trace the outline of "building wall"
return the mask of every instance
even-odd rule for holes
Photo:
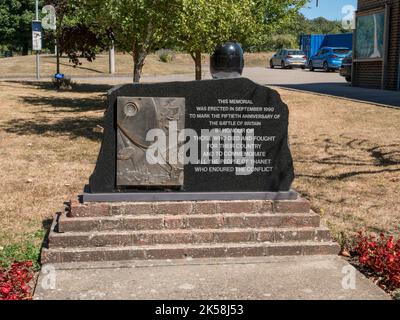
[[[362,86],[376,88],[382,88],[382,75],[384,79],[383,89],[398,90],[399,61],[400,51],[400,0],[358,0],[358,14],[373,13],[380,9],[380,11],[384,10],[386,3],[390,5],[388,49],[385,70],[382,69],[383,61],[354,61],[354,72],[353,85],[358,86]]]
[[[373,88],[381,88],[382,70],[382,61],[372,61],[370,62],[354,62],[354,76],[353,85],[356,86],[366,87]]]
[[[388,66],[386,84],[386,88],[391,89],[398,89],[398,74],[399,70],[400,44],[400,0],[395,1],[391,1],[393,2],[391,9],[391,21],[389,29],[390,29],[390,34],[388,54]]]

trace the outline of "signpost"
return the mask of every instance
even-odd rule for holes
[[[37,51],[41,51],[42,49],[42,28],[41,21],[32,21],[32,50]]]
[[[36,16],[34,21],[32,21],[32,50],[37,52],[36,53],[36,79],[40,79],[40,70],[39,72],[40,58],[39,51],[43,50],[42,49],[42,30],[41,21],[39,21],[39,12],[38,8],[39,4],[38,5],[38,0],[36,0]]]
[[[39,53],[42,49],[42,29],[49,30],[56,30],[56,13],[55,8],[51,5],[47,5],[42,8],[42,12],[44,16],[42,21],[39,20],[39,2],[40,1],[36,0],[36,5],[35,20],[32,21],[32,50],[36,52],[36,79],[40,79],[40,72],[39,68],[40,64],[40,57]]]

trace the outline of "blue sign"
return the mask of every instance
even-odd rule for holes
[[[42,49],[42,26],[41,21],[32,21],[32,50],[37,51],[41,51]]]
[[[55,74],[54,78],[57,79],[64,79],[65,75],[61,73],[56,73],[58,74]]]
[[[42,25],[41,21],[32,21],[32,31],[39,32],[43,31],[42,30]]]

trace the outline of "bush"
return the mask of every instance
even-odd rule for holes
[[[377,239],[374,235],[367,236],[362,233],[364,232],[358,232],[357,242],[354,251],[359,258],[359,263],[376,273],[381,278],[381,282],[389,288],[393,290],[400,287],[400,239],[395,240],[393,236],[386,237],[383,233]]]
[[[158,50],[156,53],[158,56],[160,61],[166,63],[172,62],[175,58],[175,54],[174,51],[167,49],[160,49],[162,50]]]
[[[71,90],[74,83],[70,78],[63,78],[61,79],[54,79],[52,80],[53,84],[54,87],[59,90]]]
[[[299,45],[297,37],[293,35],[289,34],[276,34],[269,37],[268,38],[263,45],[247,48],[247,51],[251,52],[264,51],[275,51],[277,50],[286,48],[287,49],[295,49],[299,47]]]

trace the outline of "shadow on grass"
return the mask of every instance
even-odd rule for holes
[[[77,70],[79,69],[81,70],[85,70],[100,74],[104,74],[105,75],[109,73],[107,73],[96,69],[80,66],[82,65],[75,66],[72,64],[60,62],[61,67],[62,66],[65,66],[70,67]],[[50,62],[53,63],[55,66],[56,64],[56,62]]]
[[[52,123],[46,123],[46,120],[31,120],[19,119],[10,121],[5,124],[4,129],[6,132],[21,135],[32,135],[32,134],[53,136],[56,135],[67,135],[73,139],[83,137],[95,141],[100,141],[102,137],[102,133],[96,130],[102,123],[102,118],[86,117],[80,117],[78,118],[64,118]]]
[[[82,137],[92,140],[97,141],[101,140],[102,134],[99,127],[102,123],[102,117],[86,115],[71,117],[59,117],[53,121],[40,116],[46,114],[68,113],[72,114],[82,112],[106,110],[106,103],[104,97],[99,96],[76,98],[78,97],[59,96],[59,98],[56,93],[49,96],[44,95],[40,96],[28,96],[22,97],[25,106],[49,106],[54,108],[33,108],[32,114],[37,116],[30,119],[14,119],[2,124],[3,131],[20,135],[30,135],[34,134],[51,136],[56,135],[67,135],[73,139],[75,138]],[[77,85],[73,92],[88,92],[92,93],[99,92],[105,93],[111,86],[91,84],[85,85]],[[43,89],[55,91],[51,83],[41,82],[28,82],[18,82],[28,86],[38,86]]]
[[[42,97],[32,96],[28,97],[23,97],[23,103],[36,106],[49,105],[57,109],[53,111],[40,111],[37,113],[45,113],[74,112],[97,111],[101,110],[105,110],[106,104],[104,100],[100,98],[87,98],[81,99],[77,98],[57,97]]]
[[[70,91],[72,93],[76,92],[81,93],[101,93],[106,94],[108,90],[110,90],[114,85],[102,84],[80,83],[79,84],[75,83]],[[56,93],[58,90],[54,88],[54,85],[49,81],[24,81],[10,80],[4,82],[9,83],[14,83],[21,84],[24,86],[30,87],[47,90],[51,91]],[[62,92],[69,92],[67,91],[59,91]]]
[[[323,165],[328,166],[321,174],[297,174],[298,177],[312,178],[330,180],[342,180],[361,175],[368,175],[384,173],[400,172],[400,146],[399,144],[391,144],[379,146],[375,145],[371,142],[365,139],[355,139],[341,135],[340,138],[348,141],[346,142],[338,142],[330,138],[325,139],[322,141],[315,141],[316,144],[323,145],[324,151],[328,156],[321,159],[311,160],[298,160],[296,162]],[[351,170],[343,173],[333,174],[327,172],[338,167],[343,168],[353,169],[353,167],[370,167],[357,170]],[[352,156],[348,155],[350,150],[356,152],[358,156]]]

